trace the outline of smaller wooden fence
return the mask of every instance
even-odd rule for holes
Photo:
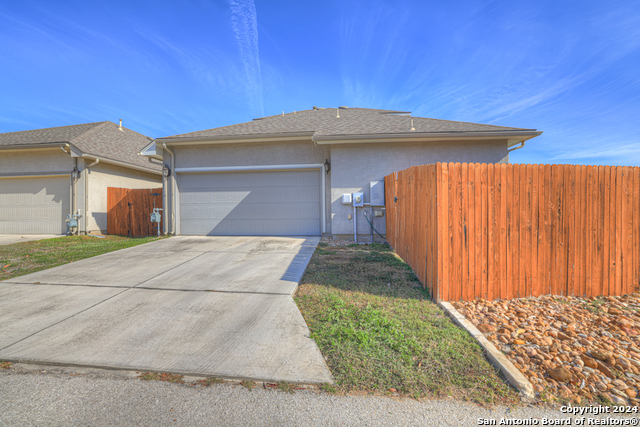
[[[154,206],[154,200],[156,208],[162,208],[162,188],[148,189],[132,189],[108,187],[107,192],[107,234],[141,237],[146,236],[157,235],[156,223],[150,222],[150,216]],[[162,223],[160,223],[160,229],[162,233]]]
[[[428,287],[436,300],[503,299],[549,294],[578,296],[621,295],[638,290],[640,279],[640,167],[556,165],[437,163],[410,168],[385,176],[387,239],[397,252],[413,269],[423,284]]]

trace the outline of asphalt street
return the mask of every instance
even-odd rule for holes
[[[448,399],[419,402],[411,399],[377,396],[336,396],[317,390],[297,390],[293,395],[274,389],[263,389],[261,383],[251,391],[237,383],[232,382],[205,387],[188,383],[197,378],[187,378],[188,384],[175,384],[165,382],[140,380],[134,372],[98,370],[83,370],[26,365],[19,365],[6,370],[0,370],[0,425],[7,426],[213,426],[221,425],[230,426],[424,426],[476,426],[479,418],[499,420],[504,417],[521,419],[536,418],[542,426],[542,418],[568,418],[557,409],[535,406],[489,408]]]

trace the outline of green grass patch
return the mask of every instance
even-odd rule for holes
[[[99,238],[88,236],[68,236],[37,241],[23,242],[0,246],[0,280],[4,280],[65,264],[105,253],[138,245],[159,239],[156,237],[145,237],[137,238],[117,236],[105,236],[105,238]]]
[[[198,380],[197,383],[201,384],[206,387],[208,387],[214,384],[220,384],[224,382],[224,380],[217,378],[213,377],[209,377],[201,380]]]
[[[296,296],[296,301],[333,374],[336,386],[326,386],[340,393],[360,392],[385,393],[392,391],[415,398],[448,396],[485,403],[512,403],[518,400],[517,393],[506,384],[484,357],[481,348],[467,332],[457,327],[429,297],[407,264],[385,245],[354,245],[333,248],[329,252],[325,247],[315,252]]]
[[[278,382],[277,388],[281,391],[291,394],[295,394],[295,391],[293,385],[286,382],[280,382],[279,384]]]
[[[244,380],[240,382],[240,385],[246,388],[250,391],[252,391],[254,387],[255,389],[256,383],[253,381],[248,380]]]
[[[180,384],[184,383],[184,375],[176,375],[168,373],[157,373],[147,372],[140,375],[139,378],[143,380],[150,381],[161,381],[173,383],[180,383]]]

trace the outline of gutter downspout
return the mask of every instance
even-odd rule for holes
[[[510,152],[523,148],[525,145],[525,141],[522,141],[519,146],[513,147],[515,148],[508,149],[508,153],[512,153]]]
[[[166,191],[166,185],[167,177],[165,177],[163,172],[162,177],[162,207],[165,217],[163,221],[163,234],[167,234],[166,214],[167,210]],[[149,157],[148,158],[149,163],[160,166],[164,169],[165,165],[162,161]]]
[[[171,215],[171,225],[169,233],[175,234],[175,201],[176,197],[175,192],[175,154],[166,146],[166,142],[163,140],[163,147],[171,156],[171,199],[169,200]]]
[[[70,200],[69,198],[70,206],[70,213],[73,214],[74,194],[75,181],[72,175],[70,173]],[[60,146],[61,150],[66,154],[72,155],[71,154],[71,150],[67,151],[65,147],[69,147],[69,144],[65,144]],[[76,162],[77,164],[77,159]]]
[[[100,160],[96,158],[94,162],[84,167],[85,177],[85,189],[84,187],[85,192],[84,215],[84,234],[87,235],[88,217],[89,210],[88,208],[89,182],[88,178],[89,172],[89,168],[90,168],[98,164]]]

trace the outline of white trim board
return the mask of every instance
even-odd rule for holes
[[[303,169],[313,169],[324,168],[324,164],[291,164],[287,165],[262,165],[240,166],[207,167],[176,168],[175,173],[188,173],[211,172],[223,172],[246,171],[255,171],[278,170]]]

